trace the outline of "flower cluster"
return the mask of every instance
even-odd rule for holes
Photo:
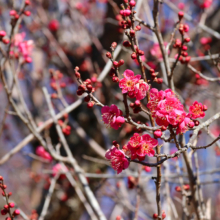
[[[119,85],[119,86],[122,90],[122,94],[127,93],[130,98],[136,98],[137,100],[141,100],[146,97],[147,92],[149,89],[149,85],[141,79],[141,75],[134,75],[134,72],[130,70],[126,69],[124,73],[124,78],[120,80]]]
[[[135,133],[130,139],[127,145],[123,146],[123,150],[127,156],[131,157],[132,160],[137,158],[138,159],[141,161],[144,160],[146,155],[150,156],[150,157],[154,156],[155,152],[153,148],[157,146],[158,145],[158,141],[147,134],[145,134],[141,136],[137,133]]]
[[[124,169],[128,168],[129,164],[129,162],[125,155],[124,151],[120,150],[115,146],[113,144],[112,148],[107,151],[105,155],[106,159],[110,160],[112,168],[117,171],[117,174],[121,173]]]
[[[19,57],[17,56],[21,55],[25,62],[30,63],[32,62],[31,56],[33,48],[34,48],[34,42],[32,40],[24,41],[25,35],[24,31],[23,33],[19,33],[14,36],[14,38],[10,53],[11,56]]]
[[[186,113],[183,106],[179,100],[175,95],[171,89],[168,89],[164,91],[158,91],[158,90],[154,88],[150,90],[150,99],[147,105],[147,107],[151,110],[152,114],[152,115],[155,119],[157,124],[161,126],[165,126],[166,127],[170,125],[174,128],[178,128],[176,130],[176,134],[183,133],[184,133],[188,130],[188,126],[190,128],[194,127],[195,124],[193,120],[197,118],[203,118],[205,115],[204,111],[207,110],[207,107],[196,101],[193,104],[189,109],[189,114]]]
[[[103,122],[113,128],[117,130],[125,121],[124,117],[121,115],[123,114],[122,112],[116,105],[112,104],[111,107],[107,106],[102,107],[101,111],[102,115]]]
[[[20,214],[20,211],[17,209],[14,210],[12,214],[12,208],[16,207],[14,206],[16,205],[12,202],[10,202],[8,201],[10,197],[12,194],[11,192],[7,193],[6,192],[7,185],[4,184],[4,179],[1,175],[0,177],[0,187],[2,190],[2,196],[7,198],[6,201],[6,205],[4,205],[4,207],[1,211],[1,215],[5,215],[9,214],[11,216],[6,218],[7,219],[13,220],[14,218]]]

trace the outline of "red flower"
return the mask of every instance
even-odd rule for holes
[[[123,170],[128,168],[129,164],[129,162],[125,155],[125,153],[121,150],[118,149],[114,146],[112,146],[112,148],[108,150],[107,151],[105,155],[106,159],[110,160],[111,164],[113,169],[117,171],[117,174],[121,173]]]
[[[102,115],[103,122],[108,125],[109,125],[113,128],[117,130],[125,121],[124,117],[122,115],[122,111],[118,109],[118,108],[115,104],[111,105],[111,107],[107,106],[102,107],[101,111]]]
[[[130,139],[128,143],[128,149],[130,149],[132,153],[132,154],[136,154],[138,158],[142,160],[146,155],[151,156],[155,155],[153,154],[155,153],[153,148],[157,146],[158,145],[158,141],[155,139],[150,137],[150,135],[146,134],[145,134],[142,136],[141,136],[137,133],[135,133]]]
[[[133,71],[132,71],[128,69],[126,70],[125,70],[124,74],[124,78],[120,80],[119,85],[119,86],[122,90],[122,93],[133,92],[134,92],[135,88],[136,83],[137,84],[141,77],[141,75],[137,75],[135,76]]]
[[[192,119],[203,118],[205,117],[205,112],[203,110],[203,106],[200,102],[199,104],[198,101],[195,101],[192,106],[189,107],[189,110],[190,116]]]

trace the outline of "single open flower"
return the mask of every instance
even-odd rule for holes
[[[125,121],[124,117],[122,116],[122,112],[117,106],[113,104],[113,105],[110,106],[112,107],[106,106],[102,107],[101,111],[102,115],[103,122],[108,125],[117,130]]]
[[[107,150],[106,154],[105,155],[106,159],[110,160],[112,168],[117,171],[117,174],[121,173],[124,169],[128,168],[129,164],[129,162],[125,155],[124,151],[120,150],[113,145],[111,149]]]

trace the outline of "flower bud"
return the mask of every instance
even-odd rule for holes
[[[112,79],[113,82],[119,82],[119,78],[117,76],[113,76]]]
[[[165,219],[166,217],[166,213],[164,211],[162,214],[162,219]]]
[[[141,103],[140,100],[136,100],[134,104],[136,105],[134,106],[140,107]]]
[[[185,58],[185,62],[187,63],[190,62],[191,58],[192,57],[188,56]]]
[[[131,0],[129,3],[130,7],[135,7],[136,3],[134,0]]]
[[[131,45],[132,44],[128,41],[126,39],[123,43],[123,46],[126,47],[130,47]]]
[[[132,28],[130,31],[130,36],[133,37],[135,36],[135,32]]]
[[[189,184],[187,184],[183,186],[184,190],[189,190],[190,188]]]
[[[30,1],[28,0],[26,0],[25,3],[26,6],[30,5]]]
[[[131,10],[127,9],[125,10],[124,11],[124,16],[129,16],[131,14]]]
[[[111,59],[112,57],[111,53],[109,52],[107,52],[106,55],[107,58]]]
[[[181,192],[181,187],[180,186],[176,186],[175,189],[177,192]]]
[[[80,96],[85,92],[81,89],[78,89],[76,93],[77,93],[78,96]]]
[[[163,83],[163,79],[162,78],[158,78],[157,81],[158,84],[162,84]]]
[[[132,60],[133,59],[136,59],[137,57],[136,53],[134,51],[131,55]]]
[[[114,61],[113,64],[116,69],[118,66],[118,62],[116,61]]]
[[[158,214],[154,213],[153,215],[153,219],[157,219],[158,218]]]
[[[122,58],[120,61],[119,59],[118,65],[121,66],[124,64],[124,60]]]
[[[190,42],[190,38],[188,37],[183,40],[187,43]]]
[[[75,75],[78,80],[81,76],[79,72],[75,72]]]
[[[14,16],[18,13],[14,10],[11,10],[9,14],[11,15],[9,16]]]
[[[161,128],[161,131],[163,131],[167,130],[167,127],[163,125]]]
[[[114,41],[111,45],[111,47],[115,49],[117,45],[116,41],[115,43]]]
[[[20,214],[20,211],[17,209],[12,213],[16,216]]]
[[[180,21],[183,17],[184,16],[184,12],[180,11],[178,14],[179,19]]]
[[[197,126],[201,123],[197,120],[194,121],[195,125],[196,126]]]
[[[162,134],[161,130],[157,129],[159,130],[154,131],[154,136],[155,138],[159,138],[163,135]]]
[[[135,31],[140,31],[141,30],[141,26],[139,25],[138,24],[135,28]]]
[[[22,13],[26,16],[30,16],[31,14],[31,12],[29,11],[25,11]]]
[[[91,84],[89,84],[85,87],[87,88],[89,92],[91,92],[93,88]]]
[[[133,108],[135,107],[135,104],[134,103],[130,103],[130,107]]]
[[[9,212],[7,210],[3,209],[2,208],[1,213],[3,215],[5,215]]]
[[[186,45],[182,45],[182,50],[186,51],[188,49]]]
[[[189,31],[189,27],[186,23],[183,27],[184,31],[187,32]]]
[[[143,56],[144,55],[144,51],[140,50],[138,50],[138,55]]]
[[[92,101],[90,102],[88,102],[87,106],[88,108],[92,108],[94,106],[94,102]]]
[[[205,105],[203,105],[203,111],[207,111],[208,107]]]
[[[4,204],[4,209],[7,210],[8,210],[9,206],[6,204],[5,206]]]
[[[4,38],[2,37],[6,36],[6,32],[2,30],[0,32],[0,38]]]

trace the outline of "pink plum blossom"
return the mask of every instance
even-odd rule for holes
[[[155,117],[157,106],[159,102],[159,101],[163,100],[165,96],[165,92],[162,90],[158,92],[158,90],[154,88],[150,90],[150,100],[147,105],[148,108],[150,109],[153,116],[154,117]]]
[[[149,156],[153,156],[154,154],[155,153],[153,148],[157,146],[158,145],[158,141],[155,139],[150,137],[150,135],[146,134],[145,134],[141,136],[137,133],[135,133],[130,139],[128,143],[128,147],[134,155],[134,152],[140,160],[140,158],[144,158],[147,154]]]
[[[149,85],[141,79],[141,75],[137,75],[135,76],[133,71],[127,69],[124,73],[124,78],[120,80],[119,85],[119,87],[122,89],[122,93],[128,93],[128,96],[131,98],[136,98],[137,100],[141,100],[145,98],[148,90],[149,90]]]
[[[24,40],[25,36],[25,33],[24,32],[20,33],[19,33],[14,36],[13,42],[11,48],[13,49],[10,52],[11,55],[15,54],[12,52],[15,51],[15,53],[19,53],[24,60],[29,63],[32,62],[31,56],[34,46],[34,42],[31,40],[26,41]]]
[[[141,77],[141,75],[137,75],[135,76],[133,71],[132,71],[128,69],[126,70],[125,70],[124,74],[124,78],[120,80],[119,85],[119,86],[122,90],[122,93],[133,92],[135,89],[135,85],[137,84]]]
[[[175,97],[175,95],[172,90],[168,89],[167,90],[158,92],[159,91],[155,89],[151,89],[150,92],[150,98],[149,102],[147,106],[151,111],[152,112],[152,116],[155,118],[158,125],[163,126],[163,125],[167,127],[170,124],[174,126],[175,126],[183,121],[186,115],[184,111],[183,106],[179,100]]]
[[[31,56],[32,51],[34,47],[34,42],[32,40],[28,40],[28,41],[21,42],[18,46],[18,47],[20,51],[20,52],[24,58],[25,59]]]
[[[127,145],[124,145],[122,148],[123,152],[124,150],[125,155],[129,157],[133,160],[136,159],[137,156],[135,152],[130,150]]]
[[[185,117],[185,118],[181,123],[180,122],[176,131],[176,134],[182,134],[186,132],[187,130],[188,132],[188,125],[191,121],[189,117]]]
[[[199,118],[203,118],[205,115],[204,111],[207,110],[207,107],[196,101],[189,108],[189,113],[187,114],[184,110],[184,108],[182,104],[171,89],[168,89],[164,91],[159,91],[156,89],[151,89],[150,92],[150,99],[147,105],[147,106],[151,112],[153,117],[158,125],[168,127],[166,126],[172,125],[172,127],[176,129],[176,134],[180,134],[185,133],[188,129],[189,128],[193,128],[195,124],[192,120],[193,119]]]
[[[157,108],[158,106],[158,109],[156,113],[156,121],[158,125],[163,126],[161,125],[168,126],[168,124],[175,125],[176,125],[182,121],[183,121],[186,114],[183,109],[183,107],[182,105],[177,98],[171,98],[169,97],[159,102]]]
[[[141,157],[143,157],[147,155],[151,157],[154,156],[155,152],[153,148],[157,146],[158,145],[158,141],[155,139],[153,137],[152,139],[150,135],[146,134],[145,133],[142,137],[141,147],[137,150],[136,154]]]
[[[161,48],[160,50],[160,45],[157,43],[155,43],[150,50],[151,55],[154,56],[158,59],[162,59],[163,56],[162,55]],[[165,42],[164,45],[165,46],[168,44]],[[169,54],[169,51],[168,52]]]
[[[199,104],[198,101],[196,101],[193,103],[194,104],[190,106],[189,109],[190,116],[192,119],[203,118],[205,117],[205,112],[203,110],[203,106],[200,102]]]
[[[149,85],[145,82],[143,80],[139,80],[138,84],[136,84],[135,89],[135,94],[136,92],[135,96],[137,100],[141,100],[145,98],[148,90],[149,90]]]
[[[111,149],[107,150],[106,154],[105,155],[106,159],[110,160],[112,168],[117,171],[117,174],[121,173],[123,170],[128,168],[129,164],[129,162],[125,155],[124,151],[120,150],[114,146],[112,146]]]
[[[122,115],[122,111],[118,109],[118,107],[116,105],[112,104],[111,107],[107,106],[102,107],[101,111],[102,115],[103,122],[108,125],[117,130],[125,121],[124,117]]]

